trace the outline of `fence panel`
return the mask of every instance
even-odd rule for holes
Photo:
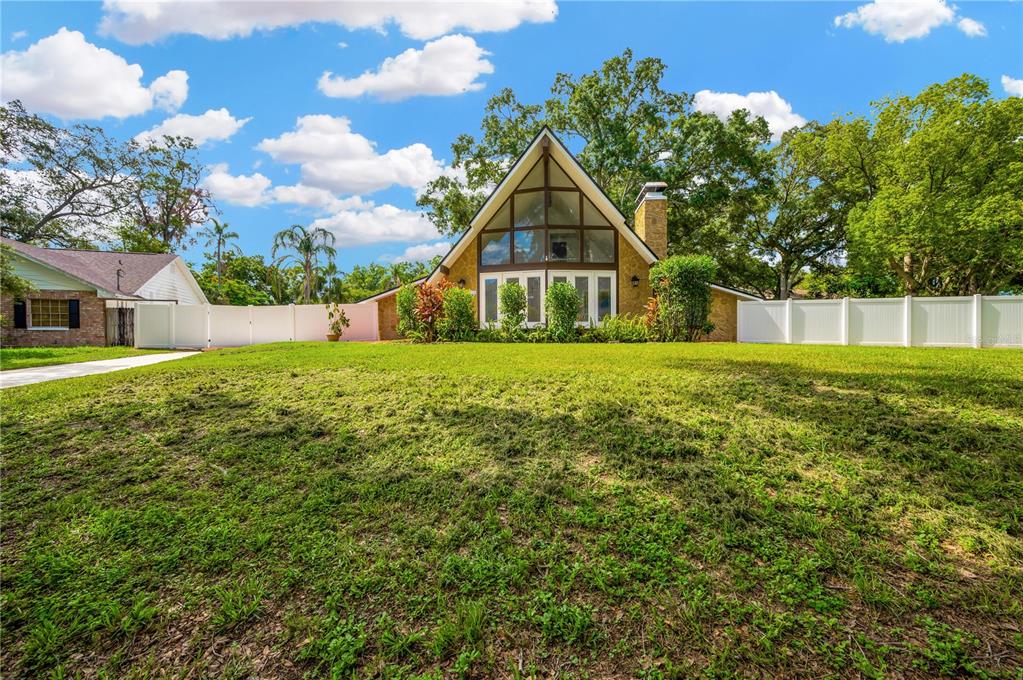
[[[912,344],[922,346],[972,346],[974,333],[973,326],[973,299],[969,297],[951,297],[947,298],[913,298],[911,312]]]
[[[820,301],[809,301],[793,302],[791,311],[792,315],[791,330],[793,343],[802,344],[842,344],[843,305],[842,300],[822,300]]]
[[[245,307],[221,305],[211,305],[210,310],[210,346],[215,347],[223,347],[242,346],[250,344],[249,308]]]
[[[142,348],[158,348],[169,347],[173,345],[172,328],[172,314],[174,305],[163,303],[140,303],[135,306],[134,320],[135,326],[134,333],[135,347]]]
[[[739,342],[768,342],[802,344],[901,345],[959,347],[1023,347],[1023,296],[974,296],[969,297],[899,298],[738,302]]]
[[[371,341],[379,339],[378,320],[378,307],[376,303],[368,303],[366,304],[347,304],[341,306],[351,323],[350,327],[345,331],[343,339],[354,341]]]
[[[983,346],[1000,347],[1016,347],[1023,348],[1023,296],[992,296],[983,298],[981,313],[981,338]]]
[[[292,306],[256,306],[251,308],[252,332],[252,343],[254,344],[289,341],[294,339]]]
[[[904,340],[904,298],[890,299],[849,299],[849,343],[855,345],[902,345]]]
[[[328,332],[328,319],[325,305],[295,305],[295,339],[298,341],[325,340]]]
[[[174,346],[186,348],[203,348],[207,346],[208,338],[208,309],[206,305],[173,305],[174,321]]]
[[[784,343],[786,339],[786,315],[785,302],[738,302],[738,338],[740,342],[761,343]]]

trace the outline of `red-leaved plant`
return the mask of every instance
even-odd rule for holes
[[[424,342],[434,342],[437,337],[437,324],[443,317],[444,292],[454,284],[442,277],[437,283],[424,282],[418,288],[415,314],[423,326]]]

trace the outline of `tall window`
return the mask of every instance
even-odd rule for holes
[[[68,300],[30,299],[30,306],[32,327],[53,328],[69,328],[69,305]]]
[[[479,265],[485,271],[489,268],[506,270],[518,265],[545,263],[576,265],[592,264],[614,266],[617,260],[617,236],[610,222],[583,193],[556,161],[548,157],[541,157],[530,169],[523,180],[485,226],[479,238]]]

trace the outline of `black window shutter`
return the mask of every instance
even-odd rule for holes
[[[27,329],[27,324],[26,301],[16,301],[14,304],[14,327],[20,329]]]
[[[68,300],[68,314],[69,328],[80,328],[80,304],[79,300]]]

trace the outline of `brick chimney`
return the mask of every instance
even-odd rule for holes
[[[648,182],[643,187],[637,199],[637,205],[634,222],[636,234],[641,238],[660,259],[667,257],[668,249],[667,199],[665,192],[667,184],[663,182]]]

